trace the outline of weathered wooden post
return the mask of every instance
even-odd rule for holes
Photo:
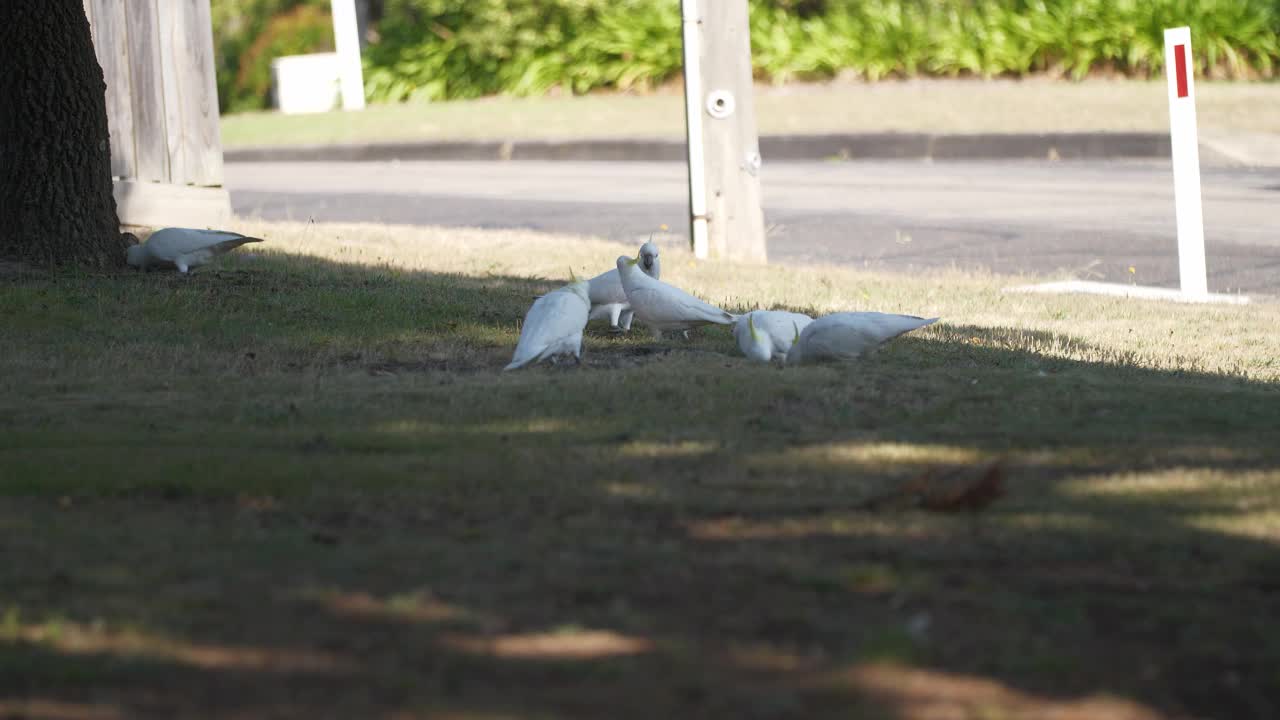
[[[757,262],[767,261],[759,172],[761,163],[753,99],[753,88],[747,0],[682,0],[687,130],[689,149],[691,236],[695,256]]]
[[[104,72],[114,191],[119,219],[124,225],[180,225],[199,227],[224,225],[231,216],[228,192],[223,188],[223,165],[209,0],[84,0],[97,56]]]

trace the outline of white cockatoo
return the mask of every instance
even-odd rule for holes
[[[132,245],[127,250],[127,264],[146,270],[153,266],[172,266],[182,273],[187,273],[189,269],[205,264],[213,257],[226,253],[246,243],[264,242],[261,238],[251,237],[228,231],[181,228],[164,228],[151,234],[145,243]]]
[[[733,332],[740,348],[746,357],[757,362],[768,363],[771,359],[784,360],[792,345],[795,335],[814,320],[807,315],[793,312],[756,310],[739,316],[734,325]]]
[[[856,358],[873,351],[889,340],[900,335],[936,322],[939,318],[923,318],[914,316],[873,312],[839,312],[820,317],[801,330],[798,326],[793,330],[794,342],[786,357],[786,364],[797,364]]]
[[[512,361],[503,370],[513,370],[560,355],[571,355],[580,362],[582,338],[590,310],[589,285],[588,280],[577,280],[570,272],[574,282],[537,298],[526,314]]]
[[[735,321],[736,316],[689,294],[682,290],[645,274],[638,269],[640,259],[621,256],[616,260],[618,273],[633,314],[659,336],[662,331],[671,330],[686,331],[691,328],[708,324],[730,325]]]
[[[606,271],[590,279],[590,301],[592,305],[589,320],[608,319],[611,329],[624,332],[630,329],[633,313],[627,300],[626,294],[621,282],[617,268]],[[655,279],[660,279],[660,264],[658,248],[652,241],[642,244],[639,253],[639,267],[643,273]]]

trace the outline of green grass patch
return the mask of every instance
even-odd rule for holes
[[[1079,83],[956,80],[865,83],[848,82],[756,88],[755,104],[761,134],[808,134],[838,132],[926,132],[939,133],[1097,131],[1168,132],[1167,89],[1163,81],[1087,81]],[[371,105],[360,113],[338,112],[312,114],[242,113],[222,117],[222,140],[228,148],[261,145],[285,145],[417,140],[657,137],[678,139],[685,136],[683,98],[678,92],[643,95],[594,95],[582,97],[496,98],[416,104]],[[1251,132],[1280,133],[1280,85],[1270,83],[1199,82],[1197,86],[1197,118],[1207,138],[1215,133]]]
[[[236,228],[268,239],[261,254],[240,252],[190,275],[9,271],[0,278],[0,662],[0,714],[164,717],[197,714],[453,717],[742,717],[763,710],[779,717],[907,716],[924,706],[1013,718],[1082,711],[1089,717],[1272,716],[1280,640],[1270,627],[1280,608],[1275,559],[1279,533],[1280,306],[1268,300],[1244,307],[1174,306],[1106,298],[1005,295],[999,289],[1020,279],[953,273],[893,276],[830,268],[695,263],[682,248],[663,245],[664,277],[728,308],[873,309],[944,317],[860,363],[798,369],[749,365],[724,329],[698,330],[690,341],[589,333],[584,366],[503,373],[532,295],[603,267],[627,248],[595,241],[512,232],[246,223]],[[976,518],[863,508],[865,501],[932,467],[963,468],[1004,456],[1008,494]]]

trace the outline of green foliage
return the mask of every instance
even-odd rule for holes
[[[767,0],[753,0],[753,56],[758,75],[778,81],[799,77],[823,78],[846,72],[872,79],[923,74],[992,76],[1040,73],[1077,79],[1100,71],[1147,78],[1163,70],[1163,28],[1186,24],[1192,28],[1198,71],[1213,77],[1241,78],[1271,75],[1280,52],[1280,17],[1275,0],[938,0],[828,0],[821,13],[802,19]]]
[[[1163,70],[1163,28],[1191,25],[1199,74],[1217,78],[1271,77],[1280,54],[1280,0],[750,0],[753,59],[757,78],[773,82],[850,76],[870,79],[927,75],[992,77],[1037,74],[1078,79],[1093,73],[1149,77]],[[597,89],[647,90],[679,78],[681,67],[681,20],[678,0],[386,0],[365,58],[366,90],[372,101],[430,101],[500,94],[531,97],[555,90],[582,95]],[[213,0],[221,103],[230,111],[262,107],[268,102],[271,58],[280,55],[324,50],[332,47],[326,0]]]
[[[219,101],[223,111],[233,112],[265,108],[270,104],[271,62],[277,56],[333,50],[332,23],[328,14],[329,0],[212,0],[211,4]]]
[[[1280,14],[1276,0],[750,0],[753,56],[757,77],[776,82],[850,75],[873,79],[921,75],[992,76],[1038,73],[1075,78],[1098,72],[1147,77],[1163,71],[1163,28],[1183,24],[1192,26],[1199,72],[1215,77],[1271,76],[1280,53]],[[599,88],[647,89],[679,77],[681,62],[679,4],[673,0],[555,0],[504,2],[497,0],[390,0],[379,30],[383,39],[366,56],[367,90],[373,101],[462,99],[490,94],[539,95],[556,88],[579,94]]]
[[[681,65],[681,26],[677,4],[652,0],[552,0],[540,3],[493,0],[391,0],[379,28],[381,40],[366,56],[366,86],[372,100],[392,100],[466,98],[491,94],[538,95],[559,87],[581,94],[600,87],[647,88],[674,75]]]

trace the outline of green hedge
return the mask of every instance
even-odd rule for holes
[[[579,94],[602,86],[623,89],[646,86],[667,79],[679,70],[681,59],[681,29],[677,2],[653,0],[522,0],[389,0],[379,29],[380,41],[366,51],[366,88],[371,100],[469,98],[498,93],[535,96],[558,86]]]
[[[872,78],[924,75],[1022,75],[1038,73],[1079,78],[1095,71],[1146,77],[1163,71],[1163,27],[1186,24],[1193,28],[1199,71],[1214,77],[1271,77],[1280,53],[1278,0],[752,0],[752,43],[757,77],[770,81],[828,78],[840,74]],[[366,53],[367,92],[374,101],[434,100],[495,94],[538,95],[556,87],[579,94],[598,88],[646,88],[678,77],[681,62],[679,0],[387,0],[380,42]]]
[[[755,65],[763,76],[780,81],[794,77],[828,77],[846,70],[873,79],[888,76],[938,75],[1019,76],[1038,72],[1078,79],[1094,71],[1146,77],[1163,71],[1163,28],[1181,25],[1191,25],[1199,70],[1214,77],[1270,76],[1280,52],[1280,21],[1275,0],[943,0],[932,2],[904,0],[852,1],[826,3],[826,13],[803,20],[761,1],[752,19]]]
[[[841,75],[872,79],[926,75],[1019,76],[1033,74],[1080,78],[1093,72],[1148,77],[1163,72],[1163,27],[1191,25],[1199,73],[1222,78],[1273,77],[1280,54],[1280,0],[751,0],[752,45],[756,76],[763,81],[828,78]],[[374,43],[365,51],[366,91],[372,101],[438,100],[499,94],[538,95],[554,89],[580,94],[598,89],[643,90],[678,78],[681,66],[680,0],[385,0]],[[326,0],[213,0],[219,55],[219,88],[224,108],[237,111],[266,105],[271,56],[331,49]]]

